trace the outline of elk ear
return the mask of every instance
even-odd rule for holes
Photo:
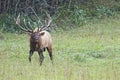
[[[46,32],[40,32],[40,34],[42,37],[45,33]]]

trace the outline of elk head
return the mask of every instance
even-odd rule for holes
[[[24,27],[20,25],[20,13],[18,16],[16,20],[16,23],[21,30],[28,33],[33,41],[34,42],[38,42],[38,40],[41,35],[44,35],[44,32],[40,32],[47,29],[50,25],[52,21],[52,20],[49,14],[46,13],[47,17],[48,17],[48,21],[46,26],[44,26],[42,25],[40,29],[39,25],[36,29],[34,29],[31,27]],[[31,25],[30,24],[30,26],[31,26]]]

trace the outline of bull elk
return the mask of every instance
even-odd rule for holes
[[[19,28],[25,32],[29,33],[30,37],[29,41],[30,43],[29,58],[28,56],[29,62],[31,62],[31,58],[34,52],[37,51],[40,59],[39,60],[41,66],[44,59],[44,57],[43,53],[45,50],[46,48],[48,52],[50,57],[51,61],[53,61],[52,48],[52,42],[51,35],[49,34],[50,33],[45,30],[50,26],[50,25],[52,21],[51,17],[49,17],[51,16],[47,14],[48,18],[48,22],[46,26],[39,28],[39,27],[34,29],[34,30],[31,28],[26,28],[20,25],[20,14],[19,14],[16,20],[16,24],[20,27]]]

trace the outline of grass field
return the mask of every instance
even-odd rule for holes
[[[119,17],[114,19],[108,19],[96,21],[94,21],[83,26],[79,28],[73,29],[71,29],[67,31],[58,30],[57,32],[53,32],[51,33],[53,41],[54,62],[53,66],[51,62],[47,52],[44,53],[45,58],[42,66],[39,65],[39,57],[37,53],[35,53],[32,57],[32,63],[29,63],[28,59],[29,45],[29,36],[25,34],[20,34],[4,33],[0,32],[0,80],[120,80],[120,21]]]

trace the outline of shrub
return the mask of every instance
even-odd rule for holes
[[[107,17],[115,15],[114,14],[113,10],[107,7],[101,6],[99,7],[97,7],[95,12],[95,16],[98,18],[102,18]]]
[[[3,14],[0,16],[1,20],[0,26],[1,24],[0,28],[2,31],[9,32],[16,32],[17,28],[16,26],[15,28],[15,22],[11,15],[5,14]]]
[[[85,22],[87,13],[86,15],[86,11],[78,8],[77,8],[73,11],[72,15],[72,19],[71,20],[77,25],[83,25]]]

